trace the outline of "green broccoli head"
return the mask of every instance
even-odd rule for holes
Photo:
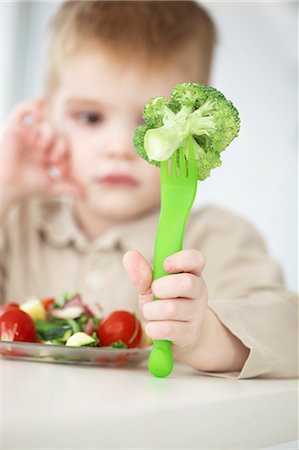
[[[185,142],[191,134],[198,166],[198,179],[203,180],[209,176],[212,169],[221,165],[220,154],[238,134],[240,126],[240,121],[238,112],[231,101],[227,100],[223,94],[216,89],[197,83],[184,83],[174,87],[169,101],[163,97],[156,97],[150,100],[145,107],[143,116],[145,123],[137,128],[134,135],[134,144],[139,155],[152,164],[159,166],[161,161],[169,159],[175,151],[181,148],[186,148]]]
[[[173,89],[170,100],[173,109],[176,113],[180,110],[183,105],[189,108],[193,111],[197,109],[205,103],[208,97],[207,93],[207,89],[208,89],[205,85],[197,83],[184,83],[178,85]]]
[[[148,125],[144,124],[136,128],[134,135],[133,142],[138,154],[144,159],[149,162],[158,167],[160,166],[160,161],[150,160],[149,159],[146,151],[144,145],[145,135],[149,129]]]
[[[168,104],[168,100],[164,97],[154,97],[145,105],[143,114],[143,118],[145,122],[149,128],[157,128],[163,126],[163,120],[167,113],[169,109]]]

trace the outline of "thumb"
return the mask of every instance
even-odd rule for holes
[[[150,265],[144,257],[140,253],[135,250],[130,250],[124,255],[123,260],[123,264],[130,278],[135,285],[138,289],[139,293],[139,306],[141,314],[143,309],[144,304],[153,299],[153,295],[151,290],[152,278],[152,269]]]
[[[134,250],[130,250],[124,255],[123,260],[123,264],[129,276],[132,281],[137,287],[140,295],[151,293],[152,273],[152,269],[150,265],[142,255],[138,251]]]

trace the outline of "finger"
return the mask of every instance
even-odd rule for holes
[[[53,134],[51,133],[50,129],[46,129],[42,130],[38,127],[33,126],[31,130],[25,130],[26,134],[24,140],[26,152],[29,157],[33,160],[37,162],[41,163],[42,166],[46,167],[47,165],[46,159],[50,148],[54,140]]]
[[[139,293],[138,302],[139,310],[143,320],[145,320],[143,313],[143,308],[146,303],[153,301],[153,296],[151,291],[152,273],[152,268],[142,255],[138,252],[134,250],[131,250],[124,255],[123,260],[123,264],[129,276],[133,283],[137,286]]]
[[[205,265],[205,256],[199,251],[195,249],[189,249],[187,250],[183,250],[172,255],[166,258],[163,265],[165,270],[170,273],[177,273],[186,272],[191,273],[198,276],[201,275]]]
[[[187,346],[192,342],[196,340],[199,334],[200,326],[198,323],[194,322],[195,323],[176,321],[151,321],[146,324],[145,329],[146,334],[153,340],[170,340],[174,345],[182,347]]]
[[[28,127],[17,125],[13,125],[11,128],[11,132],[20,139],[23,144],[23,146],[26,150],[28,152],[33,152],[33,150],[37,145],[36,143],[38,139],[40,131],[39,131],[38,127],[33,124],[32,126]]]
[[[26,101],[17,105],[13,112],[12,111],[11,120],[13,121],[23,125],[24,126],[29,126],[33,124],[34,123],[36,123],[42,119],[43,115],[42,109],[38,107],[38,101]],[[24,119],[31,117],[32,120],[27,120],[27,121]]]
[[[11,115],[11,118],[17,121],[22,121],[25,115],[30,114],[34,115],[36,112],[34,107],[34,103],[31,101],[25,101],[18,104],[13,111]]]
[[[35,146],[40,133],[40,119],[37,115],[33,108],[27,105],[18,105],[15,111],[13,111],[12,115],[9,120],[9,126],[11,133],[12,133],[20,138],[28,150],[32,150],[32,147]]]
[[[152,269],[150,265],[146,260],[139,252],[134,250],[129,250],[123,257],[123,264],[129,276],[132,281],[137,287],[140,295],[151,293],[152,273]]]
[[[200,298],[205,287],[205,283],[202,277],[198,277],[192,274],[188,273],[180,273],[166,276],[155,280],[152,284],[152,291],[155,296],[160,299],[179,298],[186,298],[191,299],[196,298]]]
[[[157,300],[150,302],[146,303],[143,307],[143,315],[146,321],[164,321],[168,320],[183,321],[191,321],[194,317],[199,308],[198,305],[199,300],[181,299],[167,299],[162,300]]]
[[[70,179],[72,178],[71,171],[71,157],[72,157],[70,148],[65,139],[65,138],[58,136],[57,139],[57,144],[53,150],[53,155],[49,157],[54,159],[56,159],[55,165],[59,168],[64,175],[64,176],[69,178]]]
[[[55,142],[55,135],[51,126],[47,123],[43,123],[40,129],[40,131],[36,140],[36,145],[35,150],[42,154],[43,158],[47,158],[47,156]]]
[[[63,139],[59,137],[58,136],[55,140],[53,145],[47,155],[47,163],[49,164],[58,165],[63,162],[64,162],[64,158],[66,155],[66,145]]]
[[[64,138],[63,138],[54,134],[54,143],[51,145],[47,154],[45,164],[46,164],[50,180],[53,184],[50,191],[54,194],[64,194],[66,193],[77,196],[76,197],[84,200],[86,192],[84,186],[81,185],[71,172],[71,152]]]

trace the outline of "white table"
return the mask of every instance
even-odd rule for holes
[[[206,450],[210,448],[224,449],[269,447],[296,440],[298,412],[297,380],[234,380],[202,376],[194,370],[177,364],[171,376],[166,379],[156,379],[148,373],[145,364],[135,368],[118,369],[6,360],[0,359],[1,393],[1,449],[92,449],[124,448],[151,449],[177,448],[186,450],[190,448]]]

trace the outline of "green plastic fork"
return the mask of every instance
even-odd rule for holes
[[[193,145],[190,137],[186,143],[187,149],[188,161],[186,161],[183,148],[176,151],[171,157],[169,166],[169,161],[162,161],[160,167],[161,195],[161,205],[159,221],[156,235],[154,253],[154,267],[153,280],[170,274],[163,269],[163,263],[166,258],[176,252],[182,250],[184,231],[187,219],[195,198],[197,186],[197,171]],[[166,377],[173,371],[172,341],[166,340],[154,340],[153,347],[149,356],[148,365],[149,370],[155,377]],[[153,300],[158,300],[155,296]]]

